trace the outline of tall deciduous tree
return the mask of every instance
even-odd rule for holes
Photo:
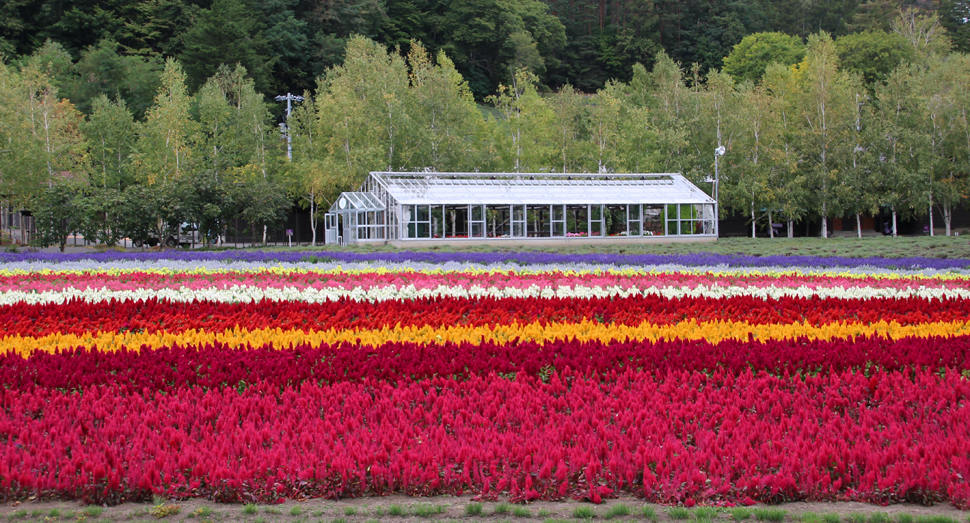
[[[902,214],[910,214],[922,199],[926,180],[922,156],[926,150],[925,136],[916,131],[915,121],[918,117],[919,104],[915,97],[914,77],[911,68],[900,68],[888,77],[885,86],[876,86],[879,112],[871,125],[879,125],[877,138],[868,145],[873,148],[872,156],[879,159],[873,162],[874,182],[872,190],[878,197],[881,204],[890,207],[892,233],[894,237],[898,234],[898,217]]]
[[[794,236],[794,223],[806,216],[809,205],[809,191],[805,181],[807,177],[804,171],[799,168],[803,155],[799,145],[800,121],[797,102],[801,93],[793,70],[780,64],[771,64],[766,70],[763,83],[769,94],[774,112],[773,123],[778,126],[778,141],[772,155],[772,160],[777,169],[772,185],[775,202],[779,211],[787,222],[787,231],[789,239]]]
[[[583,95],[570,85],[566,85],[548,99],[548,105],[553,115],[553,129],[555,137],[556,148],[561,156],[561,172],[565,173],[576,169],[579,163],[577,160],[582,156],[581,134],[586,124],[586,113]]]
[[[619,141],[622,130],[621,123],[621,116],[623,112],[623,101],[625,97],[619,84],[615,82],[609,82],[597,94],[589,109],[589,139],[592,146],[588,148],[591,161],[587,165],[590,171],[601,173],[616,172],[619,166]]]
[[[679,64],[662,51],[656,55],[653,68],[649,72],[639,64],[634,67],[634,74],[630,86],[630,100],[634,107],[647,110],[648,119],[646,127],[658,131],[658,137],[652,170],[659,172],[686,172],[690,170],[694,155],[688,148],[689,130],[694,128],[696,114],[689,89],[685,85],[684,73]]]
[[[413,41],[407,59],[410,70],[410,89],[407,96],[407,109],[409,117],[409,131],[406,140],[409,151],[405,155],[410,166],[438,171],[474,170],[477,165],[476,158],[480,153],[479,143],[483,140],[484,120],[474,101],[472,94],[467,84],[456,70],[453,63],[444,52],[439,52],[436,58],[437,64],[433,64],[423,45]]]
[[[500,111],[501,117],[498,123],[498,132],[503,144],[501,148],[505,170],[516,172],[534,172],[548,169],[555,151],[550,130],[554,115],[536,91],[537,77],[523,68],[515,76],[515,80],[510,87],[500,85],[498,94],[487,98]]]
[[[840,183],[840,173],[851,153],[850,133],[856,118],[855,100],[850,78],[838,69],[838,57],[834,43],[829,34],[810,35],[805,61],[799,66],[802,94],[799,106],[803,127],[802,137],[810,184],[816,195],[815,209],[822,219],[821,237],[828,237],[827,218],[841,211],[837,188]]]
[[[137,167],[147,185],[179,179],[191,166],[191,152],[197,140],[198,123],[190,118],[190,108],[191,100],[187,93],[185,75],[179,62],[173,59],[167,59],[161,80],[161,85],[154,104],[147,113],[146,121],[137,126],[138,136],[135,158]]]
[[[103,94],[94,100],[92,105],[93,111],[87,122],[82,125],[82,129],[86,135],[89,147],[92,170],[92,183],[99,183],[104,188],[111,187],[120,191],[135,181],[130,157],[134,151],[136,136],[134,119],[123,99],[117,98],[112,102]]]

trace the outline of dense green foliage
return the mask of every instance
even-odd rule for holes
[[[649,66],[660,49],[682,65],[697,63],[702,74],[721,67],[723,58],[747,35],[773,32],[805,39],[811,33],[824,31],[836,38],[861,31],[891,31],[890,23],[900,8],[914,8],[925,14],[938,14],[959,51],[970,51],[965,23],[969,10],[965,0],[434,0],[20,0],[5,0],[0,7],[0,53],[9,59],[31,55],[51,39],[77,60],[90,48],[98,49],[110,42],[122,55],[139,57],[149,64],[161,64],[168,57],[179,57],[194,90],[222,65],[245,65],[260,92],[298,92],[315,87],[316,78],[343,59],[346,43],[352,35],[364,35],[392,49],[399,47],[407,54],[412,40],[422,42],[432,56],[445,50],[479,101],[494,93],[499,83],[508,83],[518,65],[527,64],[543,85],[556,89],[567,84],[592,93],[612,79],[630,81],[634,63]],[[71,99],[86,112],[87,102]]]
[[[705,48],[698,39],[689,52],[666,41],[674,26],[666,2],[655,2],[648,17],[643,3],[601,2],[591,17],[571,19],[592,3],[458,2],[429,14],[426,2],[332,1],[308,9],[295,0],[247,4],[239,0],[216,0],[204,6],[161,0],[140,4],[125,24],[110,22],[110,10],[96,9],[113,39],[80,40],[84,35],[32,43],[22,38],[32,18],[20,16],[30,3],[0,10],[5,45],[34,50],[0,67],[0,193],[16,207],[40,209],[51,243],[58,243],[66,226],[111,243],[124,236],[147,240],[182,222],[198,223],[208,237],[216,237],[240,217],[255,235],[280,219],[293,201],[309,208],[317,225],[319,205],[327,208],[341,190],[355,190],[370,171],[681,172],[708,192],[717,178],[722,209],[749,216],[753,232],[759,223],[797,223],[824,217],[874,215],[924,215],[936,207],[949,230],[951,213],[970,193],[970,59],[950,41],[960,33],[927,9],[898,11],[891,1],[843,2],[827,11],[804,10],[781,32],[742,33],[713,60],[687,64],[677,56],[698,58]],[[599,53],[621,40],[651,54],[615,53],[616,61],[569,57],[580,19]],[[781,2],[722,5],[728,11],[747,4],[746,16],[723,14],[722,32],[735,21],[787,20]],[[265,95],[291,86],[305,86],[288,122],[293,161],[278,129],[281,106]],[[594,70],[576,71],[576,81],[548,91],[574,63],[617,69],[599,81]],[[664,30],[641,42],[616,27],[636,22]],[[834,29],[799,36],[810,21]],[[68,11],[84,23],[86,7],[75,5]],[[38,38],[57,37],[53,26],[38,31]],[[143,27],[132,26],[139,15],[155,21]],[[715,173],[714,149],[726,148]],[[148,35],[179,35],[163,42]],[[427,40],[406,39],[417,31]],[[60,208],[62,216],[41,211]]]

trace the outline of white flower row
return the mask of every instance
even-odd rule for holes
[[[921,288],[906,289],[861,287],[846,288],[840,287],[823,288],[793,287],[767,287],[759,288],[735,286],[653,287],[641,289],[633,288],[589,286],[575,286],[508,288],[473,286],[466,287],[447,286],[419,289],[412,285],[375,287],[370,289],[306,288],[289,287],[267,288],[234,285],[230,287],[198,289],[178,288],[118,290],[67,287],[61,290],[38,292],[12,291],[0,293],[0,305],[27,304],[58,304],[73,300],[95,303],[116,300],[144,301],[154,299],[178,302],[205,301],[221,303],[249,303],[263,300],[317,303],[346,299],[363,302],[451,297],[456,298],[595,298],[652,295],[670,298],[696,297],[727,298],[737,296],[749,296],[762,299],[789,297],[809,297],[855,299],[906,298],[913,297],[932,299],[970,299],[970,289]]]

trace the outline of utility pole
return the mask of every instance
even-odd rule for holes
[[[280,124],[281,130],[286,137],[287,141],[287,152],[288,160],[292,161],[292,153],[291,136],[289,130],[288,123],[291,112],[291,105],[293,101],[300,102],[304,101],[304,97],[288,93],[285,95],[279,95],[274,98],[278,101],[286,101],[287,105],[286,110],[286,117],[285,122]]]

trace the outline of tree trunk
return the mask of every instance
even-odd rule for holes
[[[767,216],[768,217],[769,231],[769,237],[773,239],[774,237],[774,229],[773,218],[772,214],[769,210]]]
[[[752,238],[756,238],[756,217],[754,205],[754,203],[752,200],[751,211],[752,227],[751,231],[752,235]]]
[[[861,230],[861,213],[857,212],[856,215],[856,221],[857,237],[860,238],[862,237]]]
[[[265,225],[263,226],[262,241],[262,245],[265,246],[267,241],[267,226]]]
[[[945,236],[951,236],[952,208],[949,204],[945,205],[942,208],[945,227]]]
[[[312,235],[311,246],[315,248],[315,241],[316,237],[317,225],[315,219],[315,215],[316,207],[314,198],[311,193],[310,207],[311,227]]]
[[[790,239],[794,237],[794,228],[793,230],[794,225],[794,221],[790,218],[788,220],[788,238],[791,238]]]
[[[892,237],[895,238],[897,237],[897,214],[895,206],[892,206]]]
[[[934,230],[933,207],[933,200],[932,193],[930,193],[929,198],[929,234],[931,237],[934,236]]]
[[[827,222],[827,202],[823,201],[822,206],[822,214],[821,235],[820,233],[821,238],[827,238],[828,233]]]

